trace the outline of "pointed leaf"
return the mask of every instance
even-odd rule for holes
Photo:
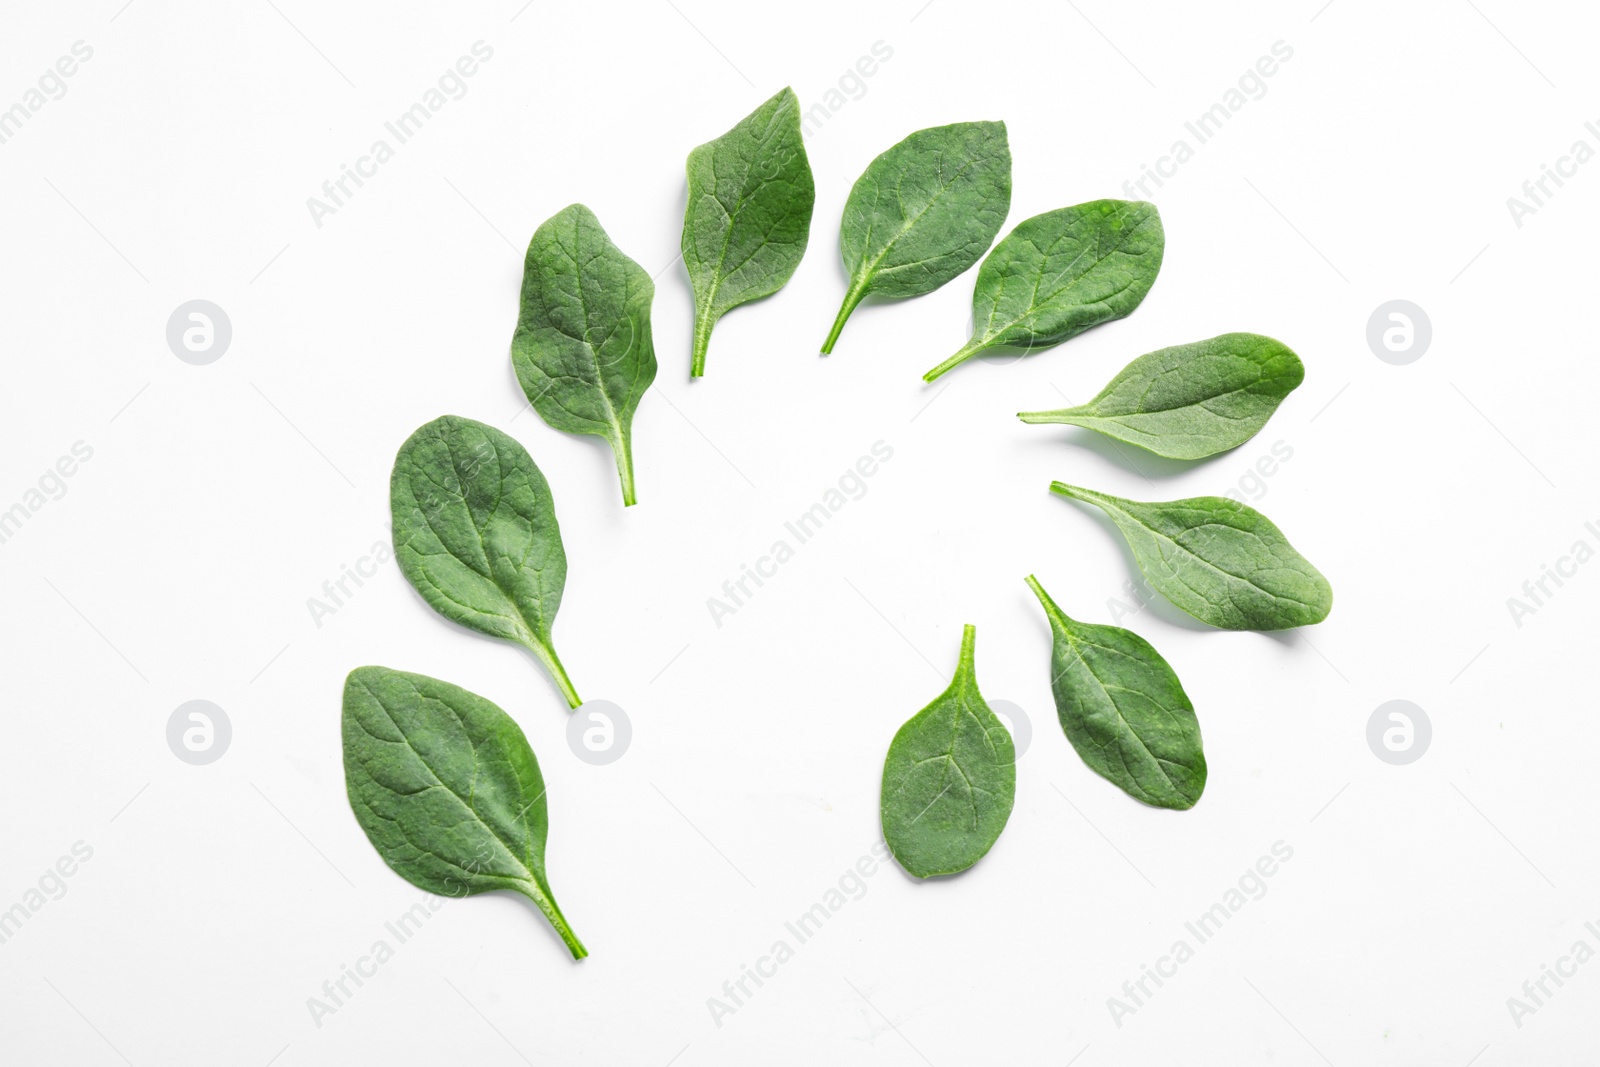
[[[1051,491],[1102,508],[1125,536],[1143,573],[1154,588],[1193,617],[1219,628],[1241,630],[1277,630],[1321,622],[1331,610],[1332,594],[1328,580],[1294,549],[1282,532],[1259,511],[1225,497],[1205,496],[1158,503],[1138,502],[1054,482]]]
[[[396,560],[404,576],[441,615],[479,632],[523,645],[545,665],[571,708],[581,703],[554,650],[550,632],[564,589],[566,560],[548,484],[524,448],[509,436],[487,425],[457,416],[444,416],[419,428],[399,449],[391,479],[391,507]]]
[[[900,298],[930,293],[971,267],[993,243],[1010,207],[1012,161],[1004,122],[965,122],[916,131],[874,159],[852,188],[841,221],[841,253],[851,280],[842,307],[821,352],[829,354],[848,316],[867,294]]]
[[[923,377],[929,382],[975,355],[998,348],[1037,349],[1058,344],[1092,327],[1130,314],[1142,301],[1157,277],[1164,250],[1164,235],[1158,211],[1152,203],[1100,200],[1048,212],[1025,220],[995,246],[978,271],[973,300],[974,333],[965,346]]]
[[[1031,574],[1026,580],[1044,608],[1053,636],[1051,686],[1062,730],[1088,767],[1147,805],[1180,810],[1192,807],[1203,793],[1207,772],[1198,723],[1191,703],[1172,668],[1143,638],[1124,628],[1080,623],[1064,615]]]
[[[1153,351],[1132,361],[1092,400],[1076,407],[1018,414],[1027,423],[1070,424],[1087,428],[1169,458],[1187,460],[1205,458],[1236,447],[1257,434],[1284,398],[1302,382],[1305,373],[1300,359],[1286,346],[1266,336],[1231,332],[1208,340]]]
[[[688,196],[681,244],[696,303],[691,375],[702,376],[710,334],[717,320],[731,308],[776,292],[791,278],[805,252],[814,202],[814,183],[802,140],[798,101],[791,89],[785,88],[722,136],[691,151],[687,165]]]
[[[342,729],[347,793],[356,818],[385,863],[413,885],[440,896],[463,897],[498,890],[517,891],[532,900],[548,918],[576,959],[588,955],[552,897],[545,870],[547,807],[544,783],[534,754],[517,724],[494,703],[444,681],[376,666],[352,670],[343,689]]]
[[[959,666],[948,689],[899,728],[885,760],[881,797],[881,820],[886,843],[903,868],[918,878],[955,873],[972,866],[987,853],[1003,830],[1011,812],[1015,794],[1015,754],[1011,735],[979,694],[974,671],[975,627],[965,626]]]
[[[657,367],[650,322],[654,285],[648,273],[613,244],[593,213],[582,204],[572,204],[542,224],[533,235],[526,254],[519,317],[512,344],[512,360],[520,383],[532,406],[548,424],[564,432],[604,436],[612,446],[620,476],[625,507],[636,502],[631,447],[631,421],[640,400],[655,377]]]

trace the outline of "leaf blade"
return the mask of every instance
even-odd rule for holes
[[[865,295],[904,298],[932,292],[972,266],[992,244],[1009,209],[1011,194],[1011,156],[1004,122],[965,122],[915,131],[874,159],[853,186],[840,221],[841,256],[851,279],[844,302],[821,352],[829,354],[850,314]]]
[[[512,890],[530,898],[548,918],[576,960],[588,954],[556,904],[549,887],[544,860],[548,815],[545,788],[535,755],[519,727],[501,708],[480,696],[438,679],[376,666],[353,669],[346,679],[341,716],[347,795],[359,824],[387,866],[414,885],[439,896],[462,897],[498,890]]]
[[[978,692],[974,668],[975,628],[967,625],[964,630],[960,663],[948,689],[899,728],[885,758],[880,801],[880,819],[886,843],[899,864],[914,877],[924,878],[957,873],[974,865],[989,851],[1005,827],[1015,801],[1015,750],[1009,733]]]
[[[994,247],[979,270],[973,297],[974,335],[954,355],[924,375],[924,381],[932,381],[973,356],[1001,347],[1034,350],[1059,344],[1093,327],[1129,315],[1142,301],[1156,280],[1164,252],[1164,233],[1156,206],[1143,202],[1101,200],[1059,209],[1026,219]]]
[[[1082,426],[1167,458],[1186,460],[1202,459],[1235,448],[1258,433],[1285,397],[1303,382],[1304,368],[1297,355],[1281,342],[1258,334],[1229,333],[1203,341],[1157,350],[1130,361],[1092,400],[1074,407],[1018,414],[1020,420],[1034,424],[1064,424]]]
[[[1176,606],[1203,622],[1223,629],[1272,631],[1317,623],[1325,619],[1332,607],[1332,590],[1326,578],[1291,545],[1279,529],[1259,511],[1227,498],[1209,496],[1154,503],[1137,502],[1054,481],[1051,491],[1099,507],[1119,527],[1149,583]]]
[[[433,608],[448,619],[479,632],[524,646],[544,665],[571,708],[581,702],[554,649],[551,630],[564,588],[566,560],[550,490],[541,472],[518,442],[491,426],[457,416],[443,416],[419,428],[399,449],[391,477],[391,513],[396,561],[403,575]]]
[[[525,258],[518,322],[512,340],[512,363],[529,402],[548,424],[565,432],[603,436],[613,448],[626,507],[636,502],[632,460],[631,426],[634,413],[657,373],[650,318],[655,286],[647,272],[613,243],[590,208],[574,203],[544,222],[532,236]]]
[[[804,148],[799,117],[799,101],[787,86],[718,138],[692,149],[686,165],[688,191],[681,245],[696,303],[691,375],[702,376],[710,336],[717,319],[736,306],[777,292],[792,276],[805,252],[815,196],[814,181]]]
[[[1051,688],[1063,732],[1087,766],[1138,800],[1152,806],[1182,811],[1194,806],[1203,792],[1207,775],[1198,722],[1192,704],[1172,668],[1146,640],[1123,628],[1079,623],[1064,614],[1032,575],[1026,579],[1045,611],[1053,636]]]

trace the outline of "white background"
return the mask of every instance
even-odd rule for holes
[[[1350,0],[1206,4],[843,3],[417,4],[108,0],[9,8],[0,19],[0,107],[16,102],[79,39],[94,56],[0,151],[3,420],[0,509],[14,505],[80,439],[94,454],[0,551],[6,742],[0,750],[0,910],[81,840],[94,854],[0,951],[0,1059],[24,1064],[925,1064],[1009,1063],[1572,1064],[1591,1061],[1600,964],[1585,965],[1518,1028],[1506,1003],[1600,919],[1595,852],[1593,646],[1600,567],[1583,568],[1518,628],[1505,603],[1600,519],[1590,466],[1595,370],[1593,239],[1600,166],[1588,166],[1517,227],[1505,203],[1598,119],[1592,17],[1578,5]],[[918,377],[967,338],[972,273],[919,300],[863,305],[830,358],[816,354],[844,291],[836,227],[849,186],[872,157],[914,129],[965,119],[1006,119],[1016,162],[1011,224],[1061,205],[1116,195],[1280,40],[1294,56],[1155,196],[1168,234],[1161,279],[1133,316],[1021,361],[968,364],[929,388]],[[1293,456],[1254,487],[1259,505],[1332,581],[1336,605],[1325,624],[1280,636],[1206,631],[1161,602],[1125,620],[1173,663],[1198,709],[1211,773],[1204,799],[1186,814],[1145,808],[1085,769],[1054,724],[1045,623],[1022,578],[1033,571],[1069,614],[1104,623],[1131,573],[1128,552],[1100,516],[1046,492],[1054,478],[1148,500],[1229,491],[1281,440]],[[592,956],[574,965],[537,913],[505,894],[450,902],[319,1027],[307,1005],[422,895],[381,864],[344,799],[337,703],[345,672],[368,662],[440,676],[496,700],[524,727],[549,780],[551,885]],[[635,741],[617,764],[589,767],[567,750],[565,707],[529,656],[443,622],[388,565],[318,627],[306,602],[386,536],[387,478],[396,447],[416,426],[445,412],[493,422],[525,443],[553,485],[571,567],[555,642],[581,693],[628,709]],[[880,762],[896,727],[942,689],[970,621],[984,693],[1024,707],[1034,727],[1006,834],[970,873],[921,885],[888,866],[719,1027],[706,1006],[876,843]],[[653,320],[661,373],[634,421],[640,504],[624,512],[605,443],[556,433],[525,408],[508,361],[524,245],[539,221],[579,199],[659,282]],[[807,142],[818,193],[809,254],[787,288],[718,325],[703,381],[687,379],[692,303],[677,255],[687,155],[788,83],[810,109],[880,40],[894,53]],[[1077,430],[1021,425],[1012,413],[1084,400],[1138,353],[1239,329],[1278,336],[1303,356],[1308,376],[1256,440],[1198,465],[1132,458]],[[747,605],[715,627],[705,604],[880,439],[894,457]],[[494,58],[320,229],[305,204],[480,39]],[[1119,1027],[1107,1005],[1279,840],[1294,854],[1214,939]],[[1409,767],[1381,763],[1365,741],[1368,716],[1389,699],[1416,701],[1433,721],[1432,747]],[[164,340],[168,315],[195,297],[227,310],[233,345],[209,367],[180,363]],[[227,710],[234,740],[209,767],[175,759],[164,736],[173,709],[198,697]],[[1364,338],[1369,314],[1396,297],[1426,309],[1434,340],[1408,367],[1380,362]]]

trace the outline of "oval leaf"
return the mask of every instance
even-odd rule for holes
[[[1124,628],[1080,623],[1063,614],[1031,574],[1026,580],[1044,608],[1053,636],[1051,686],[1062,730],[1087,766],[1138,800],[1156,807],[1182,810],[1192,807],[1202,795],[1207,775],[1198,722],[1192,704],[1170,666],[1143,638]]]
[[[613,244],[593,213],[582,204],[573,204],[543,223],[533,235],[526,254],[519,317],[512,343],[513,366],[529,402],[549,425],[566,432],[598,435],[607,438],[615,455],[625,506],[636,502],[631,446],[631,421],[640,400],[653,381],[657,368],[650,321],[654,284],[646,271]]]
[[[881,822],[886,843],[904,870],[919,878],[956,873],[972,866],[988,852],[1006,825],[1015,797],[1015,754],[1011,735],[979,694],[974,671],[975,627],[965,626],[959,664],[950,688],[899,728],[885,759],[881,796]]]
[[[522,445],[495,428],[458,416],[444,416],[418,429],[399,449],[391,479],[391,508],[396,560],[403,574],[429,604],[447,618],[479,632],[526,646],[546,667],[571,708],[582,703],[553,649],[550,632],[564,588],[566,561],[549,486]]]
[[[792,90],[786,87],[721,137],[693,149],[687,161],[688,196],[681,245],[696,304],[691,375],[702,376],[710,334],[717,320],[733,307],[776,292],[791,278],[805,252],[814,202],[814,182],[802,141],[798,101]]]
[[[842,258],[852,281],[822,352],[829,353],[850,314],[867,294],[899,298],[929,294],[973,265],[992,244],[1010,208],[1012,163],[1004,122],[966,122],[916,131],[874,159],[854,185],[844,209],[840,237]]]
[[[1207,496],[1155,503],[1138,502],[1054,482],[1051,491],[1100,507],[1124,534],[1143,573],[1153,587],[1185,612],[1215,627],[1238,630],[1277,630],[1321,622],[1331,610],[1332,594],[1328,580],[1292,546],[1275,524],[1253,508],[1224,497]]]
[[[1142,301],[1155,281],[1163,258],[1164,235],[1158,211],[1152,203],[1100,200],[1048,212],[1023,221],[995,247],[979,269],[973,299],[974,334],[964,347],[923,377],[929,382],[975,355],[997,348],[1038,349],[1058,344],[1092,327],[1130,314]]]
[[[1199,460],[1239,446],[1257,433],[1288,394],[1301,384],[1305,371],[1300,359],[1286,346],[1270,337],[1247,333],[1230,333],[1203,341],[1153,351],[1132,361],[1092,400],[1076,407],[1018,414],[1023,422],[1038,424],[1069,424],[1088,428],[1170,459]]]
[[[342,728],[347,794],[356,819],[386,864],[413,885],[439,896],[462,897],[498,890],[511,890],[530,898],[548,918],[576,960],[588,955],[552,897],[545,870],[547,811],[544,783],[535,756],[519,726],[500,708],[484,698],[438,679],[369,665],[350,672],[343,693]]]

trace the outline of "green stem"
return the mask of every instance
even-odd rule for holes
[[[624,507],[636,504],[636,491],[631,450],[631,441],[626,433],[619,433],[609,437],[615,457],[621,483]]]
[[[536,640],[527,642],[527,646],[547,669],[570,709],[578,708],[583,702],[553,649]]]
[[[1017,417],[1023,422],[1031,424],[1068,424],[1069,420],[1074,417],[1069,413],[1078,409],[1056,409],[1052,410],[1017,413]]]
[[[826,339],[821,348],[821,353],[825,355],[830,354],[848,318],[866,294],[868,284],[864,281],[857,281],[852,284],[845,297],[840,310]]]
[[[982,351],[986,347],[975,339],[971,339],[956,353],[923,376],[924,382],[931,382],[961,363]]]
[[[714,321],[709,315],[697,313],[693,336],[691,377],[703,376],[707,350]]]
[[[958,663],[957,674],[973,675],[975,668],[975,625],[968,624],[964,626],[962,642]]]
[[[568,948],[575,960],[587,957],[588,951],[571,928],[555,901],[538,886],[534,885],[531,891],[524,889],[523,893],[531,899],[545,915]]]

